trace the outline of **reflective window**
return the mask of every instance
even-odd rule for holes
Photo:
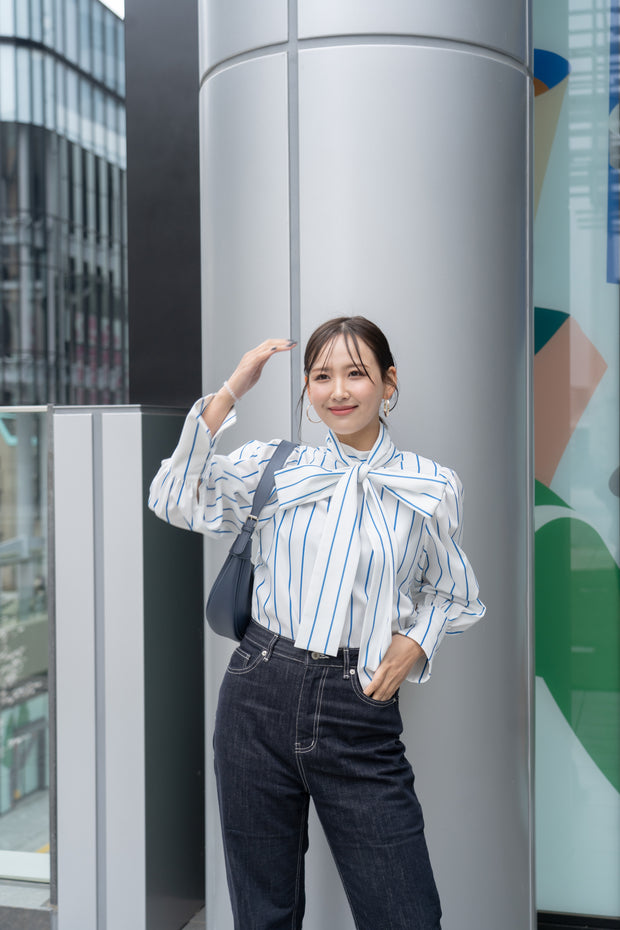
[[[43,57],[41,52],[37,50],[33,50],[30,54],[31,64],[32,90],[32,123],[41,127],[44,123],[44,86],[43,63]]]
[[[65,47],[64,51],[67,58],[73,62],[78,62],[78,38],[79,34],[78,27],[78,0],[64,0],[65,18]]]
[[[12,873],[39,880],[49,875],[49,752],[47,550],[46,414],[0,408],[0,683],[0,835],[1,839],[0,860],[6,873],[13,858],[16,864]]]
[[[62,136],[66,135],[67,131],[66,85],[66,68],[61,62],[56,62],[56,80],[55,84],[56,96],[56,130]]]
[[[106,135],[104,94],[100,89],[95,87],[93,91],[94,115],[94,150],[96,154],[105,157],[106,153]]]
[[[117,31],[116,27],[117,19],[111,12],[105,10],[105,80],[107,85],[112,88],[116,89],[117,83],[117,58],[116,39]]]
[[[92,68],[94,76],[99,80],[103,80],[104,76],[104,33],[103,16],[104,10],[101,4],[96,3],[92,5],[92,47],[93,51],[92,60]]]
[[[15,35],[15,29],[14,0],[0,0],[0,34],[7,36]]]
[[[84,79],[80,79],[80,106],[81,128],[81,136],[82,144],[88,149],[92,150],[94,142],[94,138],[92,114],[93,110],[92,95],[92,86],[88,80]]]
[[[64,54],[66,45],[65,40],[65,5],[64,0],[52,0],[54,7],[54,30],[55,36],[54,47],[59,54]]]
[[[117,89],[119,94],[124,98],[126,89],[125,84],[125,39],[124,24],[120,20],[117,24],[117,57],[118,79],[118,84]]]
[[[17,121],[26,123],[31,121],[31,97],[30,50],[25,48],[18,48],[16,57],[17,69]]]
[[[9,45],[0,44],[0,119],[7,122],[14,121],[16,117],[16,51],[13,46]]]
[[[56,100],[58,95],[56,85],[56,72],[54,60],[50,55],[43,56],[44,76],[43,90],[44,100],[44,117],[45,125],[48,130],[53,130],[56,126]]]
[[[72,142],[80,142],[80,123],[79,100],[79,79],[77,73],[71,69],[66,69],[66,106],[67,128],[67,136]]]
[[[43,15],[42,0],[30,0],[30,9],[31,13],[30,26],[30,33],[31,37],[34,41],[41,42],[42,38],[42,19]]]
[[[79,5],[80,57],[80,67],[87,71],[91,71],[92,63],[91,17],[92,0],[79,0]]]
[[[42,26],[42,42],[49,47],[55,48],[54,21],[54,0],[42,0],[41,16]]]
[[[15,34],[20,37],[25,38],[30,38],[30,5],[28,0],[21,0],[15,3]]]

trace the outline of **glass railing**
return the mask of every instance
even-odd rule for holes
[[[49,786],[50,781],[49,672],[47,515],[48,511],[47,458],[47,408],[0,407],[0,878],[49,882],[50,862],[50,819]]]

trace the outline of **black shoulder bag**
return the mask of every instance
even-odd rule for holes
[[[251,560],[252,550],[252,538],[260,512],[270,496],[274,486],[274,474],[284,463],[295,447],[294,443],[285,440],[279,443],[266,467],[255,491],[251,513],[232,545],[228,555],[211,589],[206,606],[206,617],[210,627],[218,634],[236,640],[241,640],[251,619],[251,604],[253,589],[254,566]]]

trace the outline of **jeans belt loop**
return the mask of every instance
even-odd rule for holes
[[[270,641],[262,652],[263,661],[268,662],[271,657],[276,644],[279,638],[279,634],[274,634]]]
[[[349,669],[350,657],[349,650],[346,646],[343,651],[344,655],[343,679],[348,680],[350,677],[350,673]]]

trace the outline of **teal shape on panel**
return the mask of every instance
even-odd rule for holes
[[[570,315],[566,312],[547,308],[535,307],[534,324],[535,354],[553,337],[553,336]]]

